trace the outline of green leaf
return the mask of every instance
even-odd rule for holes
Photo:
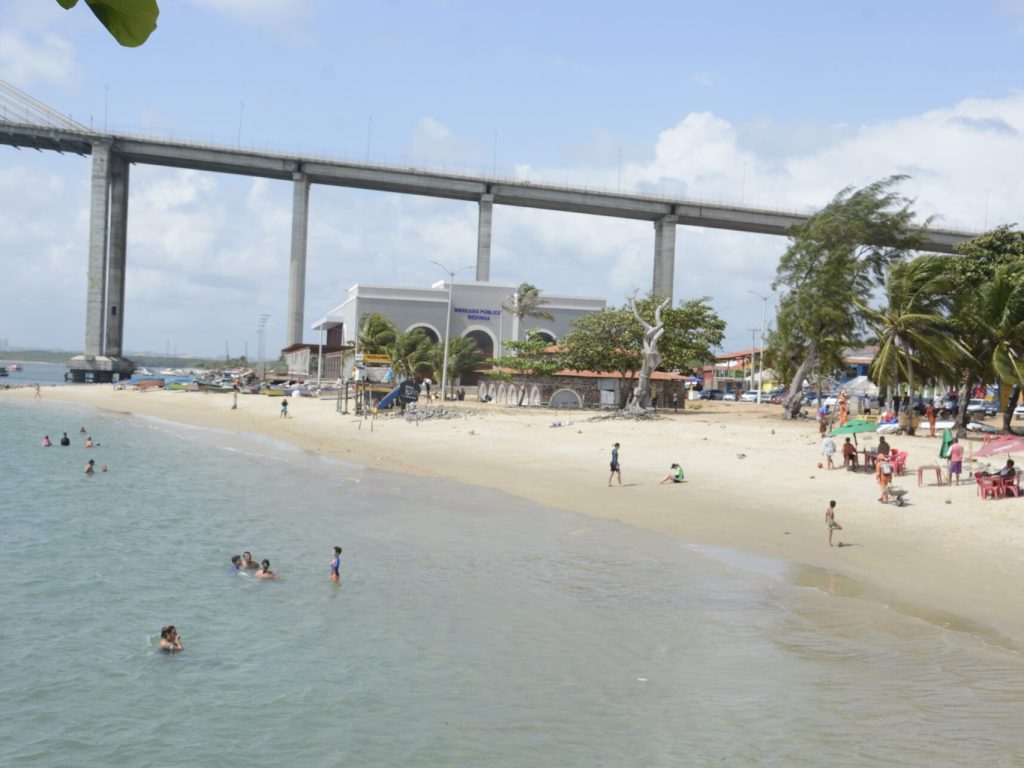
[[[156,0],[85,0],[92,12],[122,46],[135,47],[142,45],[156,28],[159,9]],[[77,0],[57,0],[58,4],[67,11],[77,5]]]

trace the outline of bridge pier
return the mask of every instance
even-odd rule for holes
[[[310,182],[304,173],[294,173],[292,228],[291,237],[291,254],[289,284],[289,295],[287,327],[287,345],[301,344],[303,340],[304,324],[304,311],[308,230],[308,217]]]
[[[111,141],[95,142],[92,147],[92,164],[89,253],[86,306],[86,327],[84,353],[69,360],[69,378],[75,382],[112,382],[115,376],[126,379],[134,370],[134,363],[122,358],[124,279],[126,251],[125,245],[127,221],[128,165],[126,160],[112,152]],[[116,252],[112,255],[110,251],[113,242]]]
[[[655,247],[652,290],[654,295],[662,299],[669,298],[671,303],[673,296],[675,248],[676,240],[676,226],[679,218],[673,214],[661,218],[654,222],[655,234]]]
[[[492,222],[494,194],[482,194],[479,203],[478,236],[478,245],[476,267],[476,282],[489,282],[492,230]]]

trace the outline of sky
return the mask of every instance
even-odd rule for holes
[[[6,0],[0,7],[0,79],[95,130],[556,183],[813,213],[847,185],[860,186],[895,173],[910,175],[900,190],[939,226],[978,230],[1020,221],[1024,192],[1024,0],[785,2],[532,2],[285,0],[162,0],[158,28],[142,48],[119,47],[83,4],[66,12],[54,0]],[[257,319],[268,313],[267,350],[285,345],[292,190],[288,182],[148,166],[131,167],[125,315],[125,350],[208,355],[255,353]],[[0,146],[0,336],[14,346],[80,350],[84,340],[90,159]],[[432,260],[455,268],[476,263],[476,204],[314,185],[311,192],[305,317],[307,326],[345,300],[353,284],[426,286],[445,276]],[[551,293],[605,298],[612,306],[651,288],[654,234],[651,223],[495,206],[490,280],[512,284],[528,281]],[[682,227],[677,228],[675,299],[707,296],[728,325],[724,349],[748,348],[766,307],[769,328],[776,302],[770,286],[786,238]]]

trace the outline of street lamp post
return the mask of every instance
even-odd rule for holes
[[[450,323],[452,306],[453,284],[455,274],[462,271],[473,268],[472,266],[463,267],[456,270],[452,270],[436,261],[431,260],[432,263],[442,268],[449,277],[449,287],[444,338],[443,342],[444,346],[443,353],[441,393],[442,402],[446,398],[447,386],[448,367]]]
[[[761,404],[762,400],[763,380],[763,366],[764,344],[766,329],[766,318],[767,296],[755,291],[748,289],[748,291],[761,298],[763,302],[760,353],[758,380],[758,386],[757,403]]]

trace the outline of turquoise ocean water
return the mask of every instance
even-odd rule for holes
[[[893,766],[1010,766],[1024,764],[1024,664],[1018,649],[981,631],[952,631],[870,600],[836,597],[824,589],[831,577],[728,553],[709,553],[621,525],[548,509],[483,489],[393,475],[321,458],[272,441],[47,403],[0,401],[0,524],[4,573],[0,597],[0,766]],[[227,573],[229,556],[247,549],[269,559],[282,580],[266,583]],[[161,624],[176,624],[187,648],[173,657],[154,651]],[[332,545],[344,546],[341,585],[327,581]],[[65,431],[76,445],[43,449],[39,439]],[[87,479],[81,471],[89,456],[112,471]],[[76,432],[83,423],[101,446],[88,452]]]

